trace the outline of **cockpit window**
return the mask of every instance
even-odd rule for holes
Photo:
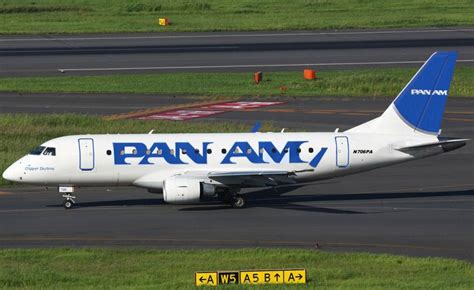
[[[56,149],[51,147],[48,147],[44,150],[43,155],[53,156],[56,156]]]
[[[32,155],[40,155],[46,147],[42,146],[38,146],[36,147],[32,150],[31,150],[29,154]]]

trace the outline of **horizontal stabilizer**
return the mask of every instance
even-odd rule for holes
[[[443,152],[448,152],[457,149],[466,145],[467,141],[469,141],[469,139],[440,139],[440,141],[412,146],[396,148],[395,149],[402,152],[409,153],[430,149],[434,149],[439,148],[443,150]]]

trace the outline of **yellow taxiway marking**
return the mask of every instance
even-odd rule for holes
[[[382,110],[369,110],[365,109],[359,110],[335,109],[315,109],[311,110],[299,109],[274,109],[270,108],[268,109],[252,109],[246,111],[255,112],[264,112],[287,113],[292,113],[315,114],[339,114],[361,116],[369,116],[375,114],[379,114],[383,112]],[[446,114],[469,115],[474,114],[474,112],[466,111],[446,111]],[[466,118],[444,118],[458,121],[473,122],[474,119]]]
[[[447,114],[462,114],[469,115],[474,114],[474,111],[446,111]]]
[[[9,192],[4,192],[0,191],[0,196],[5,195],[10,195],[13,193]]]
[[[382,113],[382,111],[370,110],[357,110],[353,111],[347,110],[300,110],[294,109],[296,110],[272,109],[266,110],[251,110],[257,112],[264,112],[287,113],[294,113],[311,114],[315,114],[328,115],[337,114],[353,116],[369,116],[373,115],[377,113]],[[444,119],[451,121],[466,122],[474,122],[474,119],[468,118],[455,118],[445,117]],[[448,114],[473,114],[473,112],[456,112],[450,111],[452,112],[445,112]]]
[[[446,120],[453,121],[468,122],[474,122],[474,119],[462,118],[451,118],[447,117],[449,118],[443,118]]]
[[[352,113],[346,112],[348,113],[340,113],[343,115],[358,116],[369,116],[372,114],[364,113],[358,113],[354,112]]]
[[[268,112],[274,112],[281,113],[279,112],[286,113],[293,113],[297,111],[294,109],[269,109]],[[254,110],[257,111],[265,111],[263,110]],[[249,111],[251,110],[246,110]]]

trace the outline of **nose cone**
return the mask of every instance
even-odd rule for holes
[[[20,176],[15,168],[16,167],[15,164],[14,164],[9,167],[3,172],[2,178],[9,181],[18,181],[18,180]]]

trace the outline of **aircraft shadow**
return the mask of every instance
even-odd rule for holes
[[[157,198],[153,199],[149,198],[151,199],[136,199],[114,200],[107,201],[85,202],[78,202],[77,205],[79,207],[96,207],[117,206],[144,206],[161,205],[165,204],[163,200],[161,198]],[[47,205],[47,207],[62,207],[62,204],[55,204],[53,205]]]
[[[315,194],[293,195],[283,195],[302,187],[300,184],[293,186],[289,186],[281,187],[275,190],[271,188],[251,192],[247,194],[248,199],[246,208],[256,208],[261,207],[283,209],[338,214],[368,214],[367,212],[313,206],[301,204],[302,203],[332,201],[346,201],[369,200],[380,200],[399,199],[422,198],[458,196],[474,196],[474,189],[469,190],[457,191],[423,192],[404,192],[382,193],[336,194]],[[180,209],[182,211],[220,210],[229,208],[229,206],[201,206],[199,207],[191,207]],[[371,211],[370,214],[381,213],[381,211],[375,212]]]
[[[247,204],[246,209],[257,208],[270,208],[314,212],[336,214],[371,214],[382,213],[373,211],[369,213],[361,211],[306,205],[303,203],[333,201],[351,201],[400,199],[423,198],[438,197],[461,196],[474,196],[474,189],[457,191],[423,192],[402,192],[380,193],[361,193],[353,194],[349,193],[333,194],[310,194],[284,195],[307,185],[292,185],[275,188],[267,188],[246,193],[247,197]],[[77,206],[82,208],[91,207],[124,206],[147,206],[166,205],[162,198],[148,198],[146,199],[130,199],[88,202],[79,202]],[[217,201],[211,201],[196,205],[180,208],[179,211],[204,211],[227,210],[232,209],[230,206]],[[47,205],[47,207],[62,207],[61,203],[52,205]]]

